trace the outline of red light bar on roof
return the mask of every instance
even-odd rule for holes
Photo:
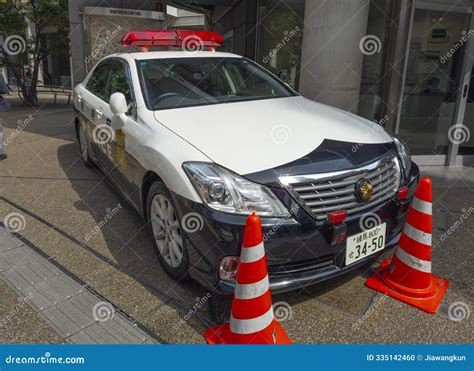
[[[205,47],[212,48],[223,45],[224,40],[220,34],[214,32],[186,30],[151,30],[149,31],[133,31],[129,32],[122,38],[121,43],[126,46],[144,47],[159,46],[180,47],[184,49],[199,50],[205,48]]]

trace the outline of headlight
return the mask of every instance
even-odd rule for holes
[[[411,166],[411,157],[409,149],[407,144],[401,140],[395,137],[393,137],[394,142],[396,145],[399,156],[402,163],[403,168],[406,178],[410,174]]]
[[[261,216],[265,216],[284,217],[289,215],[288,211],[272,192],[269,188],[249,181],[217,165],[208,163],[184,163],[183,167],[202,199],[210,208],[228,213],[248,215],[255,211]]]

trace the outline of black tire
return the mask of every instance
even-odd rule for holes
[[[89,147],[87,143],[87,137],[85,133],[83,125],[84,125],[80,119],[77,125],[77,139],[79,147],[80,154],[84,164],[86,167],[91,168],[92,164],[89,153]],[[81,132],[83,134],[84,144],[81,140]]]
[[[148,192],[147,197],[146,207],[147,227],[151,236],[154,248],[154,249],[163,268],[171,277],[177,280],[185,280],[189,279],[189,268],[190,270],[189,257],[186,242],[186,237],[181,224],[182,216],[180,210],[177,208],[172,196],[166,186],[160,181],[155,181],[151,186]],[[180,264],[174,268],[165,258],[161,253],[154,235],[151,217],[152,203],[153,199],[159,195],[165,197],[171,205],[179,223],[179,228],[182,240],[182,256]]]

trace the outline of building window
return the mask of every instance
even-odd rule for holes
[[[262,0],[260,4],[258,26],[259,24],[257,50],[257,62],[272,72],[295,89],[298,89],[303,34],[305,0],[298,0],[290,2],[283,2],[275,0]]]

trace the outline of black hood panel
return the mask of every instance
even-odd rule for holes
[[[270,169],[245,175],[245,178],[257,183],[272,186],[278,186],[278,177],[282,175],[298,175],[313,174],[345,170],[356,168],[375,161],[390,154],[394,155],[397,153],[395,144],[392,142],[377,144],[362,144],[331,140],[326,139],[312,152],[299,159],[283,165]]]

